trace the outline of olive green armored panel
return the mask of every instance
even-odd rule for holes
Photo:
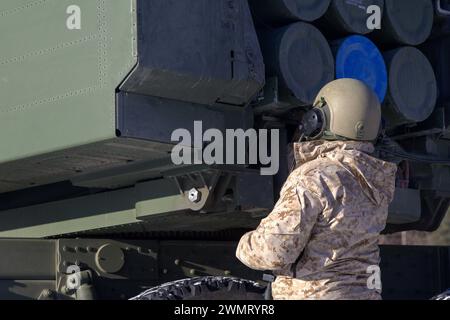
[[[2,139],[7,137],[17,143],[0,143],[0,162],[7,161],[106,139],[115,136],[115,89],[135,64],[136,58],[133,52],[135,30],[133,26],[133,0],[110,1],[100,0],[79,1],[67,0],[42,0],[38,1],[26,0],[1,0],[0,5],[0,108],[0,127]],[[77,18],[77,12],[71,6],[78,3],[80,10],[79,19],[81,29],[69,29],[68,23]]]
[[[82,175],[143,161],[168,162],[172,146],[169,133],[178,128],[190,128],[195,120],[205,120],[205,126],[224,129],[226,119],[235,119],[236,126],[243,124],[235,117],[225,116],[224,112],[201,108],[214,105],[218,108],[245,107],[261,89],[264,81],[264,67],[247,0],[196,0],[194,6],[191,1],[139,0],[1,0],[0,5],[0,193],[69,180]],[[150,164],[158,176],[157,164]]]
[[[137,62],[136,51],[135,0],[110,1],[104,0],[1,0],[0,6],[0,164],[15,160],[106,140],[115,137],[115,90]],[[8,180],[3,171],[0,186],[8,189]]]

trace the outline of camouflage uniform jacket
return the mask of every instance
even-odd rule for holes
[[[271,214],[263,220],[257,229],[243,236],[238,246],[237,257],[248,267],[258,270],[272,270],[277,277],[272,286],[273,299],[284,299],[381,299],[381,289],[369,289],[367,282],[372,274],[368,272],[368,267],[380,265],[378,241],[380,232],[385,228],[389,204],[392,200],[395,188],[396,165],[375,158],[369,155],[375,151],[372,143],[354,142],[334,142],[314,141],[294,145],[294,149],[297,167],[290,175],[281,192],[280,198]]]

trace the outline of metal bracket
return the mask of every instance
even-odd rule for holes
[[[211,196],[219,180],[221,173],[220,171],[201,171],[199,172],[193,172],[180,175],[170,176],[175,182],[180,193],[184,198],[189,208],[194,211],[200,211],[205,208],[206,205],[211,202]]]
[[[89,270],[85,270],[83,271],[77,271],[67,275],[62,279],[66,280],[65,284],[62,288],[61,292],[66,295],[72,297],[77,300],[96,300],[96,295],[93,282],[93,273]]]

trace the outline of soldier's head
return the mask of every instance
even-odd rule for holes
[[[372,142],[376,140],[379,133],[381,122],[381,106],[378,98],[374,91],[362,82],[358,80],[350,79],[338,79],[327,84],[318,94],[312,109],[303,116],[300,127],[300,133],[305,140],[342,140],[365,141]]]

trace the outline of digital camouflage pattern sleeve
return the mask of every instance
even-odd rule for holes
[[[318,196],[305,186],[308,185],[307,177],[300,178],[300,171],[297,169],[290,175],[281,192],[279,200],[275,206],[274,210],[264,219],[261,222],[257,229],[244,235],[240,240],[236,254],[238,259],[243,263],[249,267],[256,270],[270,270],[274,271],[283,269],[295,262],[305,247],[317,218],[323,207]]]

